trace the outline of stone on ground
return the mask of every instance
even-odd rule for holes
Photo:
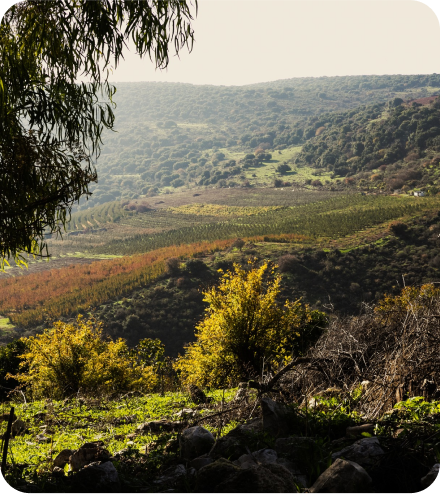
[[[425,489],[431,485],[436,479],[439,473],[440,467],[440,463],[436,463],[431,469],[426,476],[424,476],[421,480],[421,484],[423,488],[424,489]],[[439,481],[436,482],[440,482],[440,479]]]
[[[188,460],[191,460],[204,454],[209,453],[216,440],[210,431],[200,426],[195,426],[184,430],[180,438],[180,448],[182,457]]]
[[[343,460],[338,458],[332,465],[321,474],[310,489],[309,492],[314,493],[342,493],[369,492],[369,487],[372,481],[370,477],[363,467],[353,461]]]
[[[196,492],[205,493],[209,493],[220,492],[217,490],[217,485],[223,482],[236,473],[240,471],[239,467],[235,465],[230,461],[224,458],[220,458],[214,462],[203,467],[199,470],[197,475]]]
[[[361,439],[337,452],[332,454],[332,460],[334,461],[338,458],[343,458],[357,463],[361,465],[368,465],[374,463],[378,456],[385,454],[383,450],[380,446],[379,439],[376,437],[367,438]]]
[[[290,432],[292,423],[291,420],[291,412],[285,405],[275,402],[268,398],[263,398],[261,401],[261,405],[263,417],[263,429],[276,437],[286,436]]]
[[[93,462],[87,465],[76,473],[71,479],[72,483],[76,486],[81,487],[87,487],[87,492],[113,492],[118,489],[119,481],[118,473],[111,461],[107,461],[105,462]]]

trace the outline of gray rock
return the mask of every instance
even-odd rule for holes
[[[111,461],[104,462],[92,462],[80,470],[71,478],[73,485],[80,486],[86,486],[88,492],[92,492],[98,490],[102,492],[110,491],[117,487],[119,483],[118,473]]]
[[[431,485],[436,479],[439,473],[440,469],[440,463],[436,463],[431,469],[426,476],[424,476],[421,480],[421,484],[423,488],[424,489],[425,489]]]
[[[276,463],[278,458],[277,452],[272,449],[267,448],[252,452],[252,456],[256,459],[257,462],[264,465],[267,464],[272,463]]]
[[[263,398],[261,401],[261,405],[263,417],[263,429],[276,437],[285,436],[290,432],[292,423],[291,419],[292,415],[290,410],[285,405],[275,402],[268,398]]]
[[[372,437],[361,439],[337,452],[332,454],[332,461],[334,461],[338,458],[343,458],[357,463],[361,465],[368,465],[374,463],[378,456],[383,455],[384,452],[380,445],[378,437]]]
[[[183,423],[176,421],[170,421],[165,419],[161,419],[163,420],[152,421],[140,424],[135,431],[138,433],[146,432],[153,433],[157,433],[165,431],[166,432],[170,432],[181,429],[184,425]]]
[[[245,454],[239,457],[237,461],[237,465],[244,469],[255,467],[259,465],[263,465],[277,462],[277,454],[274,450],[265,448],[254,452],[250,454]]]
[[[64,449],[58,454],[54,460],[54,467],[57,467],[64,468],[65,466],[69,461],[70,456],[74,453],[74,451],[69,449]]]
[[[60,467],[55,466],[52,470],[52,475],[55,477],[64,477],[64,469]]]
[[[232,475],[215,486],[215,490],[210,492],[228,493],[231,492],[243,493],[252,492],[258,493],[275,492],[295,492],[297,491],[293,476],[289,471],[282,466],[274,463],[263,465],[246,469],[242,469]]]
[[[27,426],[25,422],[24,421],[20,419],[16,419],[12,424],[11,431],[11,433],[13,437],[17,436],[26,432]]]
[[[293,476],[297,483],[301,484],[306,489],[309,485],[307,479],[307,475],[302,473],[300,468],[291,461],[285,458],[278,458],[276,462],[277,464],[282,466],[288,470]]]
[[[239,467],[235,465],[230,461],[224,458],[220,458],[214,462],[201,468],[198,472],[196,484],[196,492],[209,493],[220,492],[216,490],[217,485],[231,477],[235,474],[240,471]]]
[[[206,455],[201,456],[194,459],[190,462],[190,466],[195,469],[198,470],[207,465],[214,462],[214,460],[210,457]]]
[[[86,443],[71,455],[69,461],[72,471],[77,471],[86,465],[97,462],[102,461],[107,462],[111,456],[107,450],[103,448],[103,443],[99,441],[96,442]]]
[[[245,454],[241,456],[233,463],[235,464],[240,467],[240,468],[245,469],[256,467],[258,466],[258,464],[255,458],[250,454]]]
[[[35,438],[35,440],[39,443],[47,443],[51,442],[51,439],[43,434],[38,434]]]
[[[248,423],[239,425],[224,436],[218,439],[210,454],[214,458],[221,458],[219,457],[229,458],[232,460],[236,460],[242,455],[247,453],[246,445],[250,436],[262,430],[262,424],[261,419],[254,419]]]
[[[216,440],[210,431],[200,426],[195,426],[184,430],[180,438],[180,444],[181,456],[187,460],[191,460],[204,454],[209,453]]]
[[[310,489],[309,492],[314,493],[342,493],[369,492],[369,487],[372,481],[371,477],[368,474],[360,465],[354,462],[338,458],[332,465],[321,474]]]
[[[182,463],[177,465],[169,468],[163,472],[162,476],[161,476],[153,482],[156,488],[162,491],[165,489],[179,488],[179,487],[183,486],[186,476],[187,472],[185,467]]]
[[[192,383],[189,387],[189,391],[191,399],[194,403],[199,404],[208,403],[213,400],[212,399],[212,398],[206,396],[204,392],[197,386],[193,384]]]
[[[198,415],[199,413],[196,411],[190,408],[185,408],[180,411],[174,414],[174,416],[181,418],[192,418]]]

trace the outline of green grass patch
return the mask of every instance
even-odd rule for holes
[[[276,162],[277,165],[284,162],[285,161],[289,162],[291,160],[302,150],[302,146],[292,146],[294,147],[290,147],[283,150],[276,150],[271,153],[272,155],[272,161]]]
[[[11,323],[9,318],[1,318],[0,316],[0,332],[8,332],[14,329],[16,327]]]
[[[126,437],[135,432],[139,425],[148,421],[163,419],[179,420],[178,412],[185,408],[194,408],[198,406],[192,401],[187,393],[179,392],[168,392],[163,395],[151,394],[139,397],[126,397],[116,401],[109,401],[101,399],[81,401],[75,398],[62,401],[45,400],[14,404],[16,416],[27,424],[27,432],[10,440],[8,454],[8,465],[26,465],[22,476],[30,478],[41,465],[49,463],[64,449],[76,449],[86,442],[103,441],[105,446],[112,454],[125,448],[129,448],[140,453],[145,452],[145,446],[158,439],[158,435],[140,431],[135,437]],[[206,393],[214,400],[205,408],[199,409],[197,418],[208,415],[223,398],[228,402],[234,397],[236,389],[216,390]],[[3,403],[0,407],[1,413],[9,413],[10,403]],[[235,424],[225,424],[222,430],[222,435],[226,434]],[[36,435],[42,435],[47,438],[47,442],[39,442]],[[2,426],[2,433],[6,427],[6,421]]]

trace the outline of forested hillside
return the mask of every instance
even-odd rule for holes
[[[404,192],[416,187],[426,187],[434,193],[438,191],[440,152],[440,100],[434,97],[405,102],[398,97],[386,104],[383,103],[360,108],[349,112],[329,114],[314,119],[320,127],[316,135],[305,144],[294,162],[299,166],[309,166],[329,172],[332,178],[345,178],[345,183],[357,184],[364,189],[390,190],[403,188]]]
[[[80,209],[118,199],[131,199],[189,187],[230,187],[260,185],[273,185],[275,180],[283,177],[303,144],[320,132],[328,120],[328,115],[322,122],[318,116],[357,108],[362,105],[379,104],[397,98],[408,100],[438,94],[440,87],[440,75],[366,76],[292,79],[240,87],[205,86],[171,83],[118,83],[114,100],[117,106],[115,132],[103,134],[104,147],[97,163],[98,183],[91,198],[81,202]],[[321,166],[316,174],[314,168],[298,167],[295,172],[288,173],[288,181],[303,185],[318,180],[334,183],[330,173],[324,174]]]

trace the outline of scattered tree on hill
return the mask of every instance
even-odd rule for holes
[[[167,273],[172,276],[175,276],[180,273],[180,268],[181,262],[179,258],[175,257],[171,257],[167,259],[166,258],[165,264]]]
[[[217,387],[236,383],[244,379],[254,378],[276,369],[295,355],[301,354],[320,335],[325,323],[325,315],[317,311],[312,311],[298,300],[294,302],[286,302],[282,307],[278,305],[276,299],[280,291],[280,275],[274,276],[274,270],[266,262],[260,267],[245,269],[235,264],[233,272],[228,272],[224,274],[218,287],[214,287],[204,293],[204,301],[210,305],[206,310],[206,317],[196,328],[197,341],[186,347],[186,353],[178,361],[176,365],[184,382],[205,386]]]
[[[244,248],[245,242],[243,239],[239,238],[237,238],[231,245],[232,248],[236,248],[240,250],[241,253],[243,246]]]
[[[291,167],[287,164],[281,164],[277,166],[277,172],[283,175],[287,173],[289,171],[291,171]]]

